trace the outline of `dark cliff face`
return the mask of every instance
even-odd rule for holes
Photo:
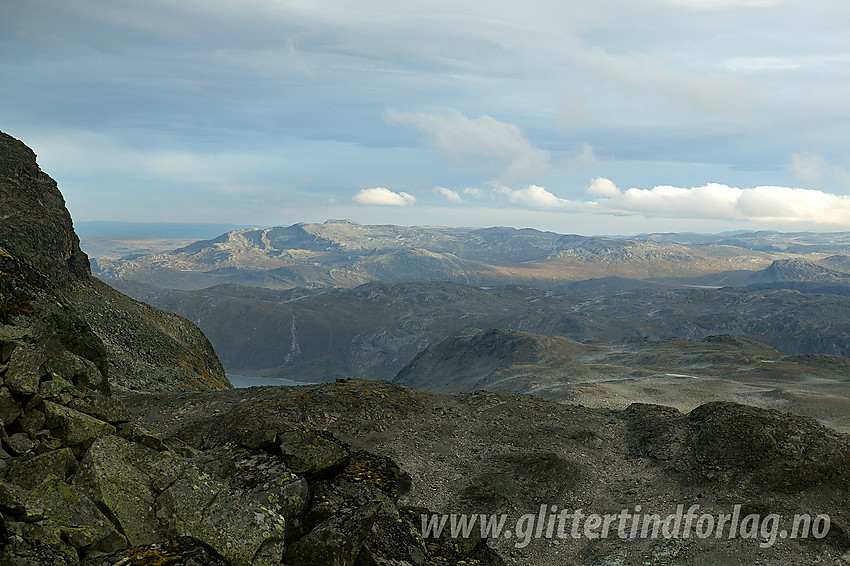
[[[102,342],[108,363],[110,383],[118,388],[136,390],[176,390],[223,389],[231,386],[211,345],[201,331],[190,321],[134,301],[92,277],[88,258],[80,248],[70,215],[55,181],[39,168],[34,151],[18,140],[0,131],[0,244],[9,256],[33,269],[32,277],[38,277],[42,287],[65,302]]]
[[[27,260],[35,269],[47,277],[52,286],[63,287],[75,280],[87,278],[91,272],[87,256],[82,252],[63,198],[54,180],[38,167],[35,153],[20,141],[0,131],[0,241],[11,254]]]

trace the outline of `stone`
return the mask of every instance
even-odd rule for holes
[[[37,522],[42,529],[42,535],[46,541],[67,541],[73,548],[94,547],[106,551],[118,550],[127,546],[126,541],[92,501],[82,494],[73,486],[63,481],[51,478],[41,484],[30,492],[25,503],[28,513],[43,515],[44,519]]]
[[[287,465],[293,472],[310,477],[328,476],[342,469],[347,465],[350,454],[348,447],[327,432],[304,429],[303,430],[282,432],[278,434],[278,438],[283,457]]]
[[[236,564],[250,564],[254,566],[264,566],[274,564],[273,557],[282,554],[285,530],[285,519],[280,515],[246,498],[241,490],[233,489],[219,479],[210,475],[191,464],[185,470],[181,477],[159,497],[157,515],[163,523],[169,536],[191,536],[212,546],[227,559]]]
[[[141,427],[128,423],[120,423],[117,427],[117,432],[118,436],[157,451],[164,451],[168,449],[166,445],[156,434]]]
[[[25,512],[24,500],[25,496],[24,491],[16,486],[6,484],[5,482],[0,481],[0,511],[4,514],[18,515]]]
[[[287,547],[285,557],[287,564],[320,564],[328,566],[353,566],[376,520],[380,506],[380,503],[370,503],[348,514],[330,517],[296,542]]]
[[[21,412],[19,403],[14,398],[8,388],[4,386],[0,386],[0,419],[7,426],[12,424]]]
[[[97,439],[88,450],[74,478],[74,485],[99,505],[109,510],[132,545],[150,544],[166,538],[155,516],[157,494],[175,481],[185,465],[180,459],[168,453],[160,453],[119,437],[107,435]]]
[[[36,432],[42,429],[46,420],[44,413],[39,410],[36,409],[32,410],[26,411],[19,416],[18,421],[24,432],[31,436],[35,436]]]
[[[72,383],[54,374],[51,379],[47,379],[39,383],[39,395],[46,399],[57,400],[64,393],[76,393],[76,389]]]
[[[34,441],[30,439],[26,433],[20,432],[22,433],[16,433],[8,437],[6,441],[11,451],[16,454],[21,455],[25,454],[31,451],[36,445]]]
[[[130,420],[129,414],[126,405],[121,401],[110,396],[94,392],[83,398],[74,398],[69,401],[68,406],[74,409],[103,421],[115,424],[126,422]]]
[[[76,410],[48,401],[44,401],[46,424],[55,437],[59,438],[68,445],[78,445],[86,448],[100,436],[115,434],[116,430],[114,426]]]
[[[17,347],[17,343],[14,341],[0,340],[0,364],[7,364],[9,361],[13,350]]]
[[[78,463],[71,448],[63,448],[25,459],[18,459],[11,464],[6,477],[6,481],[26,489],[31,489],[37,486],[49,478],[55,478],[63,481],[77,471]]]
[[[30,395],[38,392],[40,378],[44,375],[43,364],[48,360],[43,352],[27,348],[18,347],[13,351],[9,361],[9,366],[4,379],[6,387],[13,392],[23,395]]]

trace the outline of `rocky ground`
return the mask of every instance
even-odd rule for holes
[[[621,411],[556,403],[528,396],[481,392],[454,395],[427,393],[383,382],[344,380],[320,386],[251,388],[218,393],[183,393],[125,398],[134,422],[198,447],[219,446],[231,427],[247,430],[276,429],[295,425],[329,433],[358,449],[393,459],[412,480],[409,491],[400,497],[402,505],[422,506],[444,513],[508,513],[510,525],[526,513],[537,513],[541,504],[605,514],[641,506],[646,511],[666,516],[678,506],[700,505],[700,513],[729,514],[738,503],[745,513],[780,514],[786,529],[794,514],[829,514],[832,528],[826,538],[801,540],[777,539],[771,547],[760,547],[767,540],[698,538],[623,541],[615,536],[606,540],[559,538],[532,540],[526,548],[516,548],[516,538],[490,541],[510,565],[586,564],[593,565],[651,564],[656,565],[850,564],[850,508],[846,495],[850,482],[850,439],[807,418],[731,403],[708,403],[686,414],[658,405],[635,404]]]
[[[49,289],[47,279],[0,247],[0,534],[0,565],[169,565],[210,564],[232,565],[387,564],[500,564],[502,560],[479,539],[424,541],[415,528],[419,511],[398,503],[410,480],[391,459],[353,447],[324,430],[299,425],[243,427],[236,419],[220,421],[215,434],[192,439],[191,445],[171,435],[157,435],[131,421],[126,404],[110,395],[106,347],[72,305]]]

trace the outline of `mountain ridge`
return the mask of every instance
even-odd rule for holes
[[[92,276],[87,256],[82,251],[63,197],[55,181],[38,166],[35,153],[22,142],[5,133],[0,133],[0,242],[13,256],[26,258],[27,263],[44,276],[47,285],[70,302],[87,320],[106,346],[111,371],[108,376],[114,387],[132,389],[168,389],[225,388],[231,386],[210,343],[198,328],[188,320],[158,310],[124,296]],[[140,335],[147,336],[145,340],[136,339]]]

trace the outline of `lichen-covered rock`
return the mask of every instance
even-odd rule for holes
[[[158,542],[166,538],[156,516],[156,496],[175,481],[187,463],[167,452],[161,453],[116,436],[102,436],[93,443],[83,459],[74,478],[74,484],[91,499],[108,510],[118,523],[131,544],[136,545]]]
[[[31,489],[50,478],[64,481],[76,471],[78,463],[70,447],[57,450],[51,451],[29,458],[22,458],[12,462],[5,480],[26,489]]]
[[[11,435],[5,438],[5,442],[13,454],[22,455],[29,453],[36,447],[36,443],[24,432],[20,432]]]
[[[327,476],[339,471],[347,465],[350,455],[348,447],[327,432],[305,429],[293,431],[278,432],[278,438],[284,459],[287,465],[293,472],[312,477]]]
[[[157,500],[157,517],[161,520],[167,535],[172,537],[191,536],[210,545],[229,560],[237,564],[261,566],[275,564],[268,557],[282,554],[285,534],[285,517],[246,498],[244,492],[230,487],[223,481],[190,464],[179,478]],[[269,552],[269,545],[277,548],[278,552]],[[257,554],[265,546],[263,554]]]
[[[305,566],[315,564],[331,566],[353,566],[375,522],[380,507],[380,503],[370,503],[349,513],[336,515],[329,518],[286,549],[286,561],[293,566]]]
[[[9,389],[3,386],[0,386],[0,420],[6,425],[11,425],[21,412],[19,403],[14,399]]]
[[[113,397],[96,392],[94,392],[82,398],[71,398],[66,405],[78,411],[96,418],[105,422],[115,424],[129,421],[129,416],[126,405],[121,401]]]
[[[51,477],[32,490],[27,497],[25,504],[27,511],[30,515],[42,515],[43,519],[34,523],[32,528],[39,530],[38,537],[32,536],[30,538],[48,546],[59,547],[66,544],[74,549],[86,548],[90,550],[113,551],[127,546],[126,540],[114,527],[93,502],[68,483]]]
[[[22,413],[18,419],[19,424],[25,433],[32,437],[35,437],[38,431],[43,429],[46,419],[42,410],[36,408],[28,410]]]
[[[19,347],[12,352],[5,378],[5,385],[10,391],[23,395],[31,395],[38,392],[40,378],[47,372],[43,367],[47,360],[45,353],[36,349]]]
[[[24,514],[25,510],[24,502],[25,494],[23,490],[14,486],[10,486],[0,480],[0,513],[11,515],[11,516]]]
[[[84,390],[108,392],[108,384],[104,375],[98,367],[91,361],[68,351],[61,344],[54,340],[44,345],[48,358],[44,366],[49,375],[44,378],[60,378],[75,385]]]
[[[85,449],[98,438],[105,435],[114,435],[116,431],[115,426],[76,410],[50,401],[44,401],[46,424],[54,436],[60,439],[67,445],[76,446]]]
[[[111,555],[94,558],[84,561],[83,566],[115,566],[128,564],[138,566],[232,566],[215,549],[204,543],[191,537],[181,537],[177,539],[141,546],[132,547]]]
[[[127,440],[157,451],[164,451],[168,449],[166,443],[154,433],[142,427],[130,423],[124,422],[117,425],[117,435]],[[174,452],[180,455],[179,451]]]
[[[198,455],[196,461],[203,464],[204,469],[227,481],[229,485],[244,492],[247,498],[284,517],[289,528],[289,521],[302,514],[308,503],[310,496],[307,481],[287,468],[280,454],[262,450],[251,450],[226,444]]]

